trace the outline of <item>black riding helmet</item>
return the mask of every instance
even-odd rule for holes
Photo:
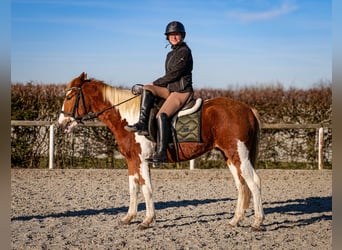
[[[183,39],[184,39],[186,34],[184,26],[181,22],[175,21],[170,22],[166,27],[165,34],[167,36],[169,35],[167,34],[178,32],[182,34]]]

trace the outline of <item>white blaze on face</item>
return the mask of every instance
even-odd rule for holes
[[[68,121],[69,123],[71,118],[69,116],[65,116],[65,114],[63,113],[61,113],[65,111],[64,110],[64,102],[61,110],[62,111],[60,114],[58,119],[58,123],[61,125],[64,125],[68,123]],[[69,89],[66,93],[66,97],[71,93],[72,89]]]
[[[59,125],[64,126],[64,132],[67,133],[71,133],[74,128],[77,124],[76,120],[75,119],[68,116],[66,116],[61,112],[59,116],[58,121]],[[64,103],[61,110],[64,111]]]
[[[63,124],[64,120],[66,119],[65,115],[61,112],[58,119],[58,122],[60,125]],[[61,110],[64,111],[64,103]]]

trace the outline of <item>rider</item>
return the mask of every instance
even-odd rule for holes
[[[139,120],[136,124],[124,126],[126,130],[132,132],[138,132],[139,135],[148,135],[148,124],[149,114],[154,102],[156,96],[165,100],[156,116],[158,129],[157,142],[157,149],[152,157],[145,160],[155,163],[164,163],[168,162],[166,153],[169,135],[170,133],[170,119],[187,101],[193,95],[192,78],[193,60],[191,50],[184,41],[185,36],[186,34],[184,26],[181,22],[175,21],[171,21],[166,27],[165,35],[170,44],[172,49],[167,55],[165,63],[165,75],[159,78],[151,83],[144,86],[141,99],[141,104]]]

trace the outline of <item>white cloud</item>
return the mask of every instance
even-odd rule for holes
[[[283,4],[277,7],[268,10],[262,11],[243,11],[237,10],[228,12],[228,16],[232,18],[236,19],[242,22],[251,22],[267,20],[273,19],[287,14],[296,11],[299,7],[290,3],[286,0]]]

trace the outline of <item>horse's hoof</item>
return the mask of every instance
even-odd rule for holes
[[[138,226],[138,230],[144,230],[150,227],[148,226],[150,225],[147,225],[143,223],[142,223]]]
[[[120,220],[118,224],[121,226],[124,226],[129,224],[129,222],[122,220]]]
[[[251,226],[252,233],[253,232],[260,232],[264,230],[259,226]]]

